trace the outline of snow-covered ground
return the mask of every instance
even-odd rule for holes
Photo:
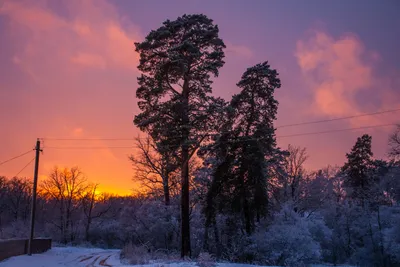
[[[30,256],[25,255],[13,257],[0,262],[0,267],[78,267],[128,267],[133,265],[125,265],[120,261],[119,256],[120,250],[108,250],[93,248],[67,247],[55,247],[50,250],[42,254],[37,254]],[[142,266],[155,267],[197,267],[196,262],[178,262],[176,263],[160,263],[144,265]],[[255,265],[223,263],[219,263],[216,267],[253,267]],[[324,267],[329,265],[316,265],[313,267]]]
[[[35,254],[31,256],[25,255],[13,257],[0,262],[0,267],[61,267],[72,266],[79,267],[84,266],[90,267],[105,266],[120,267],[125,266],[120,263],[119,256],[119,250],[107,250],[92,248],[66,247],[55,247],[50,250],[42,254]]]

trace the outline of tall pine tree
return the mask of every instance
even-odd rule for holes
[[[181,166],[181,232],[182,242],[181,253],[182,257],[191,255],[190,240],[189,209],[189,160],[209,131],[213,123],[213,116],[218,116],[218,109],[224,105],[224,101],[210,96],[212,83],[211,76],[218,76],[218,69],[223,66],[224,51],[225,45],[219,37],[219,30],[212,20],[201,14],[199,15],[184,15],[173,21],[168,20],[159,28],[150,32],[142,43],[135,43],[136,50],[140,55],[140,62],[138,69],[144,73],[138,78],[139,87],[136,93],[139,100],[138,105],[142,112],[134,118],[134,122],[140,129],[149,133],[160,147],[176,150],[180,156]]]
[[[268,201],[267,190],[268,163],[274,156],[277,151],[276,147],[275,130],[273,122],[276,118],[278,103],[274,98],[275,89],[280,88],[281,84],[276,70],[270,68],[268,61],[248,68],[237,85],[241,90],[239,94],[233,96],[229,106],[227,122],[221,135],[212,147],[208,148],[208,155],[215,158],[213,178],[207,197],[205,208],[206,218],[206,227],[215,222],[215,214],[219,209],[241,215],[244,228],[249,235],[254,229],[255,221],[265,214]]]
[[[351,190],[350,194],[349,196],[354,199],[361,200],[362,204],[367,196],[367,192],[370,187],[371,183],[371,170],[373,166],[373,160],[372,158],[373,154],[371,148],[372,137],[366,134],[358,138],[350,153],[346,153],[347,161],[342,168],[342,171],[344,175],[344,185]]]

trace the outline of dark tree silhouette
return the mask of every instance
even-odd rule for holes
[[[286,174],[283,182],[284,194],[285,199],[289,198],[296,202],[298,198],[300,182],[304,175],[304,164],[308,157],[306,150],[306,148],[297,147],[289,144],[288,149],[289,155],[285,158],[285,162],[284,166]]]
[[[10,194],[9,201],[9,207],[14,215],[15,220],[21,219],[20,216],[24,220],[28,219],[30,214],[29,205],[31,201],[32,188],[32,184],[27,178],[23,179],[15,177],[8,182],[8,189]]]
[[[129,160],[132,162],[135,173],[135,176],[134,180],[140,181],[142,186],[150,191],[151,194],[160,195],[160,191],[164,198],[165,205],[170,205],[171,187],[173,190],[177,186],[176,181],[173,176],[178,171],[179,165],[179,159],[174,150],[172,149],[163,149],[161,145],[157,145],[152,138],[149,136],[144,139],[136,138],[136,154],[129,156]]]
[[[136,92],[139,107],[142,112],[135,117],[134,122],[141,130],[148,132],[160,147],[178,151],[180,156],[181,168],[181,232],[182,242],[181,253],[182,257],[191,255],[189,213],[189,160],[209,132],[213,122],[213,116],[217,116],[219,107],[224,104],[223,100],[214,98],[209,95],[212,91],[211,86],[212,82],[211,75],[217,76],[219,68],[223,66],[224,51],[225,45],[218,35],[219,30],[212,20],[203,15],[184,15],[173,21],[168,20],[159,28],[150,32],[142,43],[135,43],[136,50],[140,55],[140,62],[138,69],[144,73],[138,78],[139,87]]]
[[[344,181],[345,186],[351,189],[350,197],[363,201],[365,199],[367,191],[371,184],[370,178],[371,170],[373,166],[373,162],[372,158],[373,154],[371,148],[372,137],[366,134],[358,138],[350,153],[346,153],[347,161],[342,168],[342,172],[343,172],[345,176]]]
[[[270,68],[267,61],[248,68],[237,85],[242,91],[233,97],[228,108],[227,126],[221,136],[211,148],[211,154],[215,157],[213,180],[208,193],[205,211],[207,219],[206,225],[213,222],[216,210],[226,209],[229,202],[228,210],[242,215],[245,230],[249,235],[253,232],[255,219],[259,220],[261,216],[265,214],[268,202],[267,187],[268,167],[269,161],[273,159],[276,152],[275,130],[272,123],[276,118],[278,103],[274,98],[274,91],[281,86],[277,71]]]
[[[90,240],[90,231],[93,220],[100,218],[107,214],[110,211],[111,207],[109,200],[110,196],[104,193],[99,195],[97,193],[98,184],[90,184],[87,188],[82,197],[82,207],[85,218],[85,240],[88,241]]]
[[[59,211],[59,218],[58,223],[52,222],[60,231],[61,236],[64,243],[74,240],[75,236],[74,229],[74,223],[75,221],[73,217],[76,212],[81,206],[81,201],[82,197],[87,191],[89,185],[88,184],[87,179],[78,167],[60,169],[56,166],[50,174],[48,178],[41,183],[40,188],[42,193],[46,195],[46,197],[54,200]]]
[[[395,131],[390,135],[389,140],[389,156],[396,160],[399,159],[400,159],[400,125],[397,125],[397,127]]]

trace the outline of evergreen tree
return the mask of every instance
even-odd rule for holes
[[[223,66],[224,51],[225,45],[218,35],[219,31],[218,26],[213,24],[212,20],[203,15],[184,15],[173,21],[168,20],[159,28],[150,32],[142,43],[135,43],[136,50],[140,55],[140,62],[138,69],[144,73],[138,78],[139,87],[136,93],[139,107],[142,112],[134,118],[134,122],[140,129],[149,133],[160,147],[177,151],[180,158],[181,166],[181,235],[182,239],[181,256],[190,256],[189,195],[189,160],[200,144],[208,135],[214,121],[213,117],[218,115],[218,109],[224,105],[224,101],[210,96],[212,83],[211,76],[218,76],[218,69]]]
[[[350,197],[355,199],[364,200],[366,196],[367,192],[371,185],[371,181],[370,176],[373,165],[371,146],[372,137],[366,134],[358,138],[350,153],[346,153],[347,161],[342,168],[342,171],[344,175],[344,186],[348,187],[351,191],[350,193]]]
[[[265,214],[268,201],[267,189],[268,164],[273,161],[277,151],[276,146],[275,131],[273,122],[276,118],[278,103],[274,98],[274,92],[276,88],[280,88],[280,80],[277,71],[270,68],[267,61],[248,68],[237,85],[242,90],[239,94],[233,96],[228,109],[228,117],[222,133],[213,145],[208,148],[208,155],[215,158],[213,178],[207,197],[205,208],[207,226],[215,222],[215,214],[219,209],[241,215],[245,230],[249,234],[253,232],[255,221]]]

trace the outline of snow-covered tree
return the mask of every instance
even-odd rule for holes
[[[398,206],[400,203],[400,163],[398,162],[394,162],[392,163],[391,163],[389,168],[380,179],[379,183],[379,187],[381,191],[382,195],[384,199],[383,203],[390,203],[393,205],[397,204]]]
[[[319,170],[306,176],[305,179],[300,181],[301,195],[297,205],[299,207],[298,212],[310,214],[314,212],[319,211],[326,206],[331,206],[329,205],[340,203],[344,197],[345,193],[341,185],[341,178],[339,175],[340,168],[336,166],[336,167],[329,166]]]

